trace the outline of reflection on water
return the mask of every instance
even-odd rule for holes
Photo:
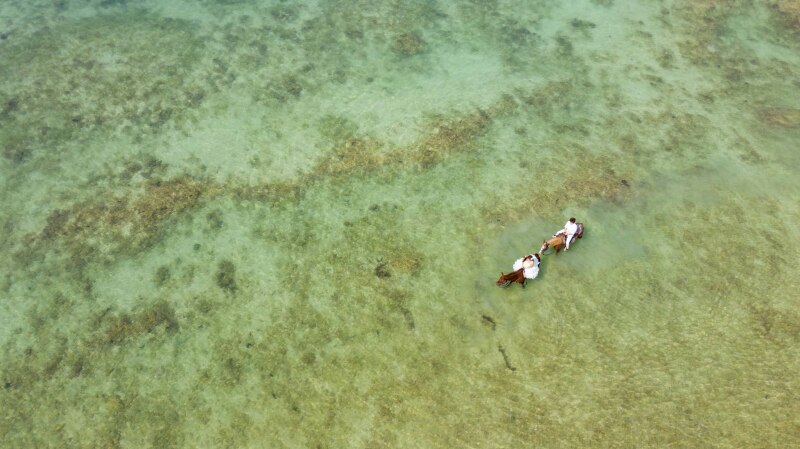
[[[638,446],[796,447],[799,334],[797,142],[800,130],[798,13],[794,3],[646,2],[330,2],[312,2],[37,2],[0,5],[0,180],[2,184],[0,314],[0,438],[4,447],[576,447]],[[516,258],[533,251],[571,215],[587,224],[586,236],[566,253],[544,256],[539,277],[524,288],[497,289],[493,282]]]

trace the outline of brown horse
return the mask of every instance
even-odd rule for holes
[[[559,251],[565,247],[565,238],[566,236],[562,234],[559,234],[547,240],[544,240],[539,252],[542,253],[551,247],[555,249],[555,253],[558,254]],[[584,231],[584,227],[583,223],[577,223],[578,226],[578,230],[570,243],[574,243],[575,239],[579,239],[582,238]]]
[[[501,273],[500,277],[496,283],[496,285],[503,288],[507,288],[509,286],[513,283],[517,283],[521,284],[523,288],[525,287],[526,279],[523,274],[525,268],[520,268],[520,269],[510,273],[506,274]]]

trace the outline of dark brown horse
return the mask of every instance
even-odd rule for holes
[[[562,249],[566,246],[565,241],[566,236],[562,234],[559,234],[545,241],[544,240],[539,252],[542,253],[548,249],[552,247],[555,251],[556,255]],[[570,244],[574,243],[575,239],[579,239],[582,238],[584,231],[584,227],[583,223],[577,223],[578,227],[578,230],[574,236]]]
[[[505,288],[509,287],[513,283],[517,283],[521,284],[523,288],[525,287],[526,279],[523,274],[525,268],[520,268],[520,269],[510,273],[506,274],[501,273],[500,277],[496,283],[496,285],[500,287]]]

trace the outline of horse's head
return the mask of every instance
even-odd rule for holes
[[[503,287],[504,288],[509,286],[511,282],[508,278],[507,280],[507,275],[506,275],[501,272],[500,278],[496,281],[496,285],[499,287]]]
[[[556,235],[548,240],[545,240],[542,245],[539,252],[543,253],[551,247],[558,253],[564,242],[564,238],[560,235]]]
[[[547,240],[543,240],[543,242],[540,251],[539,251],[540,253],[543,252],[548,249],[550,245],[549,244]]]

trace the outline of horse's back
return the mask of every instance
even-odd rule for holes
[[[523,272],[525,271],[522,268],[515,271],[505,274],[501,272],[501,276],[496,283],[496,285],[505,287],[513,283],[518,283],[523,284],[525,280]]]
[[[507,279],[513,282],[520,282],[524,281],[524,268],[520,268],[520,269],[514,271],[506,275],[506,279]]]

